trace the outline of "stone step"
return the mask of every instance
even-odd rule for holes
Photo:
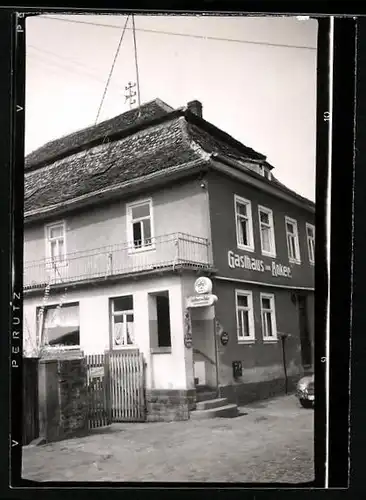
[[[225,406],[228,404],[228,400],[225,398],[217,398],[213,399],[205,400],[197,402],[196,406],[196,410],[203,410]]]
[[[195,410],[190,412],[190,419],[204,419],[219,418],[217,417],[224,418],[233,418],[238,417],[239,413],[238,408],[236,404],[227,404],[229,405],[222,406],[218,408],[212,408],[204,410]]]
[[[197,391],[196,394],[196,402],[200,402],[210,400],[216,399],[217,397],[217,393],[218,392],[210,390],[212,391]]]

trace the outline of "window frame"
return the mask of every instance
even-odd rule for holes
[[[236,320],[237,340],[239,344],[246,344],[255,342],[255,328],[254,313],[253,292],[249,290],[235,289],[235,298]],[[249,336],[245,337],[240,335],[239,318],[239,313],[241,309],[245,309],[243,307],[238,305],[238,297],[243,296],[248,297],[248,316],[249,332]]]
[[[273,212],[272,210],[262,205],[258,205],[258,214],[259,228],[261,247],[261,251],[264,256],[275,258],[276,256],[276,251],[275,232]],[[261,212],[265,213],[269,216],[270,226],[270,243],[271,249],[270,251],[264,250],[263,245],[262,231]]]
[[[131,254],[154,250],[155,248],[155,235],[154,228],[153,205],[152,198],[147,198],[134,201],[126,204],[126,217],[127,233],[128,253]],[[149,204],[150,218],[151,241],[151,245],[143,245],[140,247],[134,247],[133,226],[132,209],[139,206]],[[138,218],[142,220],[147,218]]]
[[[307,222],[306,225],[306,231],[307,243],[308,253],[309,263],[314,266],[315,262],[315,225]],[[313,260],[311,257],[310,244],[310,240],[314,241],[313,242]],[[310,238],[308,233],[308,229],[311,228],[313,232],[313,238]]]
[[[47,266],[51,268],[55,266],[54,262],[60,267],[67,265],[67,259],[66,236],[66,224],[65,220],[57,221],[44,225],[45,237],[45,251]],[[62,260],[56,261],[52,260],[51,242],[50,233],[51,229],[59,226],[63,227],[62,228],[63,250]]]
[[[50,304],[45,305],[41,305],[36,307],[36,335],[38,335],[38,332],[43,336],[43,332],[46,311],[50,309],[57,309],[60,303],[56,303]],[[80,301],[70,301],[72,302],[62,303],[61,309],[65,307],[72,306],[78,306],[79,332],[79,344],[70,346],[63,345],[61,346],[63,350],[81,350],[81,341],[80,318]],[[42,331],[39,332],[39,322],[40,320],[39,313],[41,309],[43,309],[42,318]],[[41,344],[49,349],[54,349],[56,350],[60,348],[60,345],[49,345]]]
[[[278,341],[277,321],[276,312],[275,299],[275,295],[271,293],[261,292],[260,295],[260,302],[261,320],[262,336],[263,342],[267,343],[276,342]],[[271,319],[272,329],[273,335],[271,336],[265,335],[264,318],[263,312],[271,312]],[[263,308],[262,299],[264,298],[269,299],[271,306],[270,310]]]
[[[134,335],[134,344],[128,344],[114,345],[114,316],[122,316],[133,315],[133,322],[134,328],[135,326],[134,299],[134,294],[125,294],[123,295],[114,296],[109,298],[110,304],[110,349],[113,351],[117,350],[136,349],[137,347],[135,334],[135,327],[133,333]],[[133,309],[120,311],[116,313],[114,310],[114,301],[125,297],[132,297],[132,303]],[[127,325],[127,321],[122,324]],[[124,331],[124,336],[126,333]]]
[[[251,201],[235,194],[234,197],[234,207],[235,219],[236,237],[237,247],[242,250],[254,252],[255,248],[254,241],[253,224],[253,220],[252,205]],[[242,244],[239,240],[238,221],[239,215],[237,211],[237,203],[241,204],[246,205],[247,209],[248,216],[248,236],[249,244],[247,245]]]
[[[299,243],[299,233],[297,220],[292,218],[288,216],[285,216],[285,225],[286,241],[287,245],[289,262],[297,264],[301,264],[300,244]],[[289,234],[287,229],[287,225],[288,223],[292,224],[295,228],[295,250],[297,255],[295,257],[291,257],[290,252],[289,240],[288,238]]]

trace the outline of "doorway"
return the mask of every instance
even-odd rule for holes
[[[301,353],[302,364],[304,369],[308,369],[312,367],[312,345],[309,325],[308,306],[307,295],[299,294],[297,298],[298,306],[299,322]]]

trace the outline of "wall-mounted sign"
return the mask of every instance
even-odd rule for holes
[[[203,307],[212,306],[218,299],[216,295],[210,294],[203,294],[201,295],[191,296],[186,299],[186,307],[188,308]]]
[[[200,295],[201,294],[211,294],[212,290],[212,282],[209,278],[205,277],[200,277],[195,281],[194,288],[196,293]]]
[[[227,332],[223,331],[220,336],[221,343],[223,346],[227,345],[227,344],[229,340],[229,334]]]
[[[187,348],[191,348],[192,346],[193,340],[191,335],[187,335],[187,333],[184,338],[184,343]]]
[[[291,268],[280,263],[273,261],[269,264],[265,264],[263,260],[258,259],[250,257],[247,255],[239,255],[230,250],[228,253],[228,264],[231,269],[240,268],[263,273],[270,272],[272,276],[277,277],[281,277],[292,278],[291,272]]]
[[[232,362],[233,372],[233,377],[236,378],[241,377],[243,373],[242,370],[242,362],[240,361],[234,361]]]
[[[187,348],[191,348],[193,343],[192,334],[192,330],[191,317],[190,313],[187,309],[184,314],[184,343]]]

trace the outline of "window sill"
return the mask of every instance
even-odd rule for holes
[[[158,347],[154,348],[151,348],[150,351],[151,354],[171,354],[172,350],[172,348],[170,347]]]
[[[122,345],[120,346],[113,346],[111,350],[113,351],[130,350],[135,350],[139,348],[135,345]]]
[[[151,246],[146,246],[139,248],[129,249],[128,251],[128,255],[133,255],[156,250],[156,249],[155,245],[149,245]]]
[[[313,261],[309,261],[309,263],[311,266],[315,266],[315,262]]]
[[[289,262],[292,264],[301,265],[301,260],[298,260],[289,258]]]
[[[253,344],[255,343],[255,339],[250,339],[246,340],[238,339],[238,344],[243,344],[241,345],[248,344]]]
[[[237,243],[237,248],[240,250],[250,252],[254,253],[255,249],[254,247],[248,247],[241,245]]]
[[[278,338],[263,338],[263,343],[266,344],[274,344],[278,342]]]
[[[262,250],[262,255],[266,257],[275,259],[277,257],[276,253],[272,253],[268,252]]]

